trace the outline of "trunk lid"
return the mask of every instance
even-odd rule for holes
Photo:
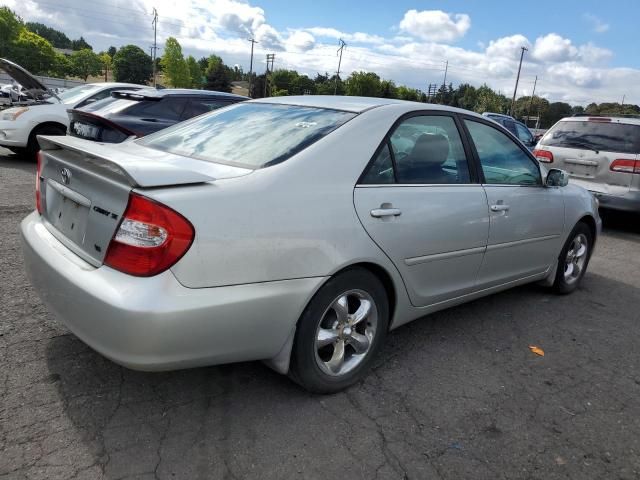
[[[71,137],[43,137],[37,137],[42,148],[40,159],[40,179],[42,214],[45,226],[53,235],[75,253],[94,266],[102,265],[108,246],[116,231],[128,204],[130,192],[134,189],[144,195],[144,189],[181,187],[245,175],[252,170],[195,160],[146,148],[131,142],[107,145]]]
[[[587,150],[557,147],[551,147],[555,162],[550,166],[568,171],[572,183],[579,185],[591,191],[610,195],[619,196],[627,194],[630,190],[633,177],[632,173],[610,171],[610,166],[617,159],[629,159],[634,160],[638,157],[632,154]]]

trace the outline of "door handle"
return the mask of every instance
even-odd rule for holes
[[[401,210],[400,210],[396,208],[380,208],[378,209],[374,209],[370,211],[371,216],[377,218],[393,216],[397,216],[401,215]]]
[[[492,212],[508,211],[509,209],[509,205],[501,204],[497,204],[495,205],[491,205],[490,208]]]

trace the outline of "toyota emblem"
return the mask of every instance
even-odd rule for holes
[[[70,170],[66,167],[61,169],[61,175],[63,183],[67,185],[70,183],[72,174]]]

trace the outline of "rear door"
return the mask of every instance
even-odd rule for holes
[[[468,151],[459,132],[459,125],[453,116],[426,112],[405,118],[397,123],[381,146],[354,191],[354,203],[360,220],[370,236],[395,264],[404,279],[412,303],[417,306],[430,305],[471,292],[474,288],[486,245],[489,227],[488,207],[485,194],[468,162]]]
[[[560,250],[561,236],[564,226],[564,203],[560,188],[548,188],[543,186],[541,174],[538,164],[524,149],[522,145],[489,122],[468,118],[464,122],[474,146],[482,175],[490,212],[490,225],[487,249],[479,276],[479,287],[486,288],[531,276],[545,271],[557,256]]]
[[[540,150],[549,150],[554,157],[551,166],[566,170],[571,178],[571,182],[594,192],[615,196],[622,196],[629,192],[634,176],[632,167],[639,158],[640,150],[640,125],[625,124],[606,117],[591,117],[587,118],[577,118],[557,123],[540,142]],[[540,161],[549,161],[548,157],[540,157]]]

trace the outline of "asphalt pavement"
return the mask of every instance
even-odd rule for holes
[[[366,380],[343,393],[330,396],[312,396],[258,362],[202,368],[165,373],[139,373],[119,367],[85,346],[48,312],[25,276],[18,232],[19,221],[33,209],[35,165],[0,150],[0,479],[397,479],[640,479],[640,216],[605,215],[605,229],[580,290],[569,296],[555,296],[537,285],[525,286],[426,317],[390,333],[383,354]],[[530,352],[531,344],[544,349],[544,357]]]

